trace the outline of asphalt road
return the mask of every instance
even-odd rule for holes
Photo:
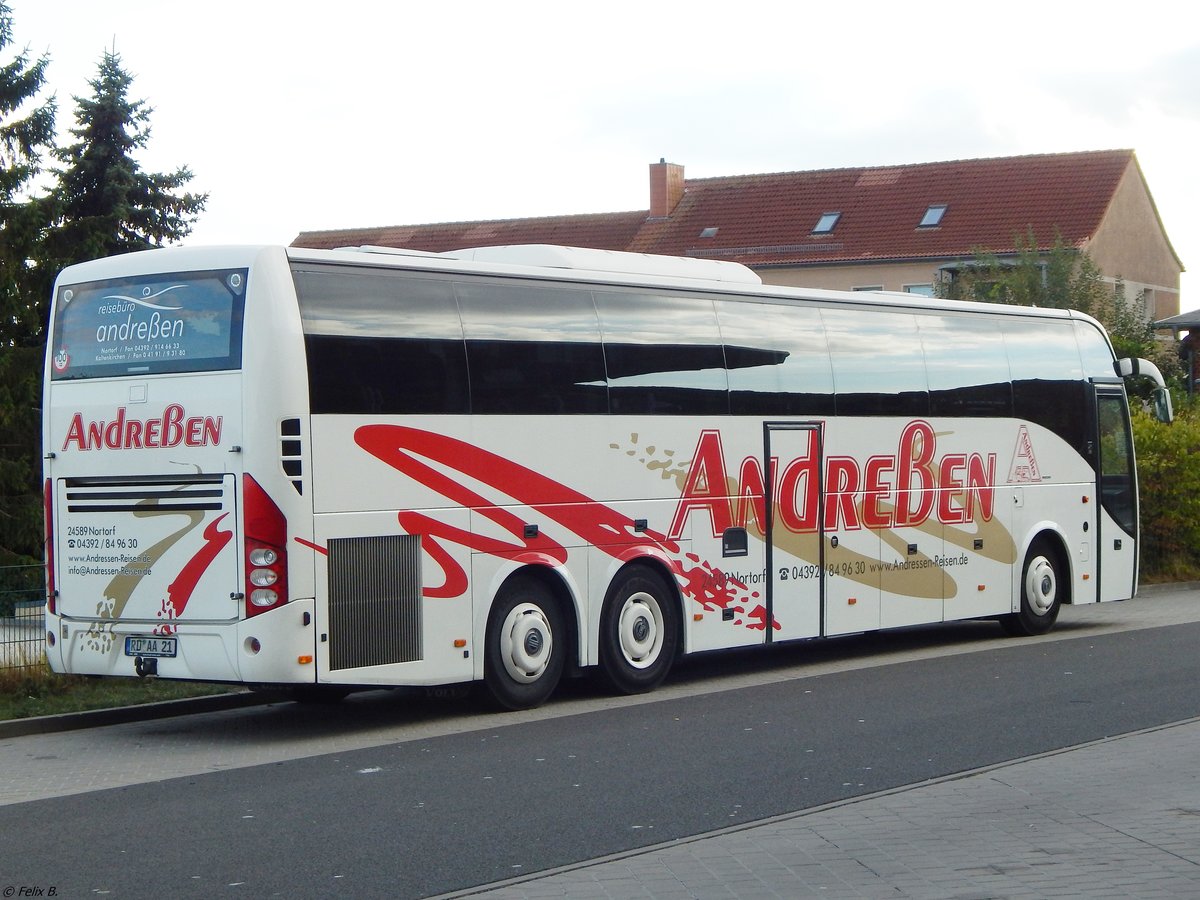
[[[717,655],[686,663],[660,696],[610,701],[579,687],[537,716],[472,715],[463,700],[427,701],[400,694],[367,696],[336,710],[305,709],[287,704],[146,726],[98,729],[89,736],[21,738],[0,742],[19,773],[68,764],[76,792],[0,806],[0,885],[55,887],[57,896],[426,897],[1199,715],[1200,622],[1131,630],[1073,627],[1069,618],[1056,638],[998,642],[990,624],[972,623],[745,654]],[[147,779],[160,777],[161,756],[186,746],[200,758],[220,758],[220,735],[233,728],[263,754],[296,744],[310,749],[278,752],[272,762],[171,777],[91,790],[115,753]],[[397,739],[362,739],[364,724],[400,714],[410,729]],[[877,651],[907,643],[919,651],[891,660]],[[348,736],[357,738],[330,752],[312,752]],[[722,676],[727,668],[750,674],[741,681]],[[304,743],[308,731],[321,734],[323,744]],[[437,723],[462,714],[451,729]]]

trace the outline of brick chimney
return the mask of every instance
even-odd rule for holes
[[[665,218],[670,216],[683,196],[684,190],[684,166],[668,163],[661,157],[659,163],[650,165],[650,218]]]

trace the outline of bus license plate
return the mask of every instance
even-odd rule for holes
[[[171,637],[126,636],[125,641],[125,656],[131,656],[173,658],[177,656],[177,638]]]

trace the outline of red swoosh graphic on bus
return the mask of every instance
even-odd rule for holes
[[[565,485],[500,456],[456,438],[404,426],[366,424],[355,431],[355,443],[381,461],[435,491],[453,503],[471,509],[493,522],[516,540],[510,542],[454,527],[422,513],[399,512],[399,523],[406,533],[423,535],[423,546],[444,573],[444,584],[424,590],[425,596],[440,598],[461,597],[468,588],[467,574],[441,542],[452,543],[476,551],[529,563],[564,564],[568,555],[563,545],[540,531],[536,537],[525,537],[526,521],[421,460],[426,459],[503,493],[520,504],[530,507],[593,546],[620,560],[650,555],[666,563],[676,575],[682,592],[707,610],[732,609],[743,615],[746,628],[765,629],[765,610],[757,600],[758,594],[691,553],[681,559],[679,544],[653,530],[635,531],[633,520]]]
[[[201,577],[219,554],[229,543],[233,536],[232,532],[218,530],[218,526],[228,513],[222,515],[208,525],[203,532],[205,542],[193,557],[185,564],[176,578],[168,587],[168,599],[164,604],[160,615],[164,615],[171,619],[179,618],[183,613]],[[168,634],[174,632],[174,626],[167,624],[154,629],[158,633]]]

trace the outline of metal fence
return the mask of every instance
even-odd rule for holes
[[[41,565],[0,567],[0,670],[28,668],[41,666],[44,658],[45,620],[45,596],[44,569]]]

